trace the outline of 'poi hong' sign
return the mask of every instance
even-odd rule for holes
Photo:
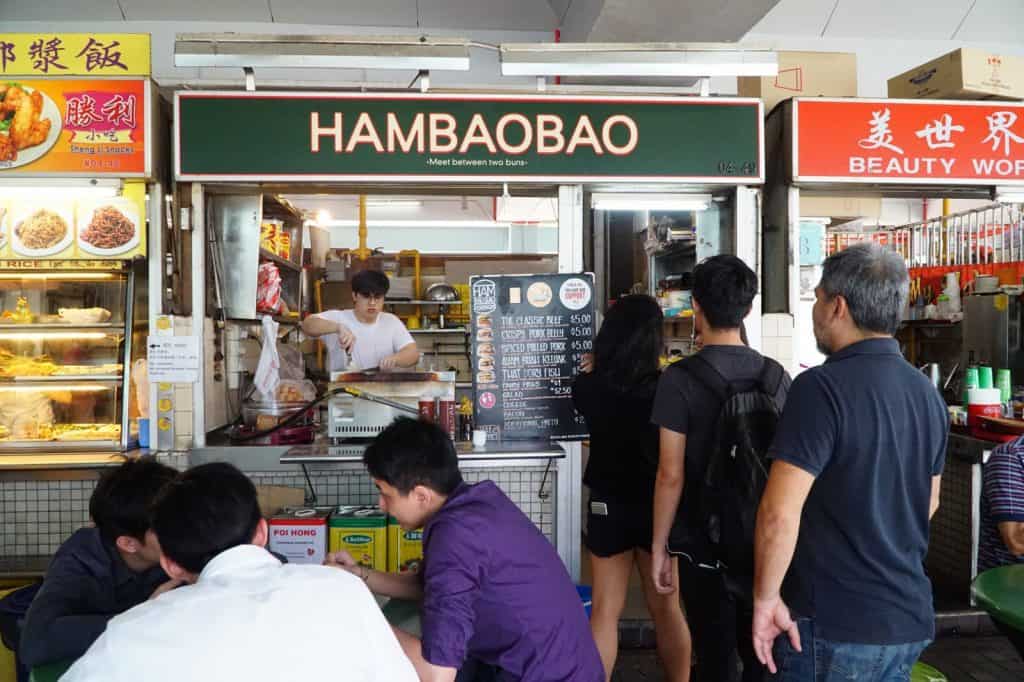
[[[762,107],[758,100],[662,97],[637,98],[578,96],[314,93],[183,92],[175,94],[176,175],[183,180],[406,180],[491,181],[512,179],[554,181],[620,180],[666,182],[762,183],[763,179]]]

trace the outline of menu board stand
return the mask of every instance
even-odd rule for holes
[[[591,352],[595,330],[594,299],[594,278],[591,273],[477,276],[470,279],[472,317],[471,321],[474,403],[477,427],[486,430],[490,440],[516,440],[535,439],[580,440],[588,436],[585,424],[572,405],[571,389],[583,355]]]

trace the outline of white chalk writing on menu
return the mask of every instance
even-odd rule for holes
[[[574,410],[571,399],[572,384],[584,354],[591,352],[594,332],[594,319],[591,275],[550,275],[498,276],[474,279],[471,288],[473,295],[473,346],[475,401],[478,426],[487,429],[493,438],[546,438],[570,439],[586,437],[586,428],[582,418]]]

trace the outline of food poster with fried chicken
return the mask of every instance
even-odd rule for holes
[[[79,198],[74,200],[61,199],[56,196],[52,199],[13,200],[5,203],[0,199],[0,258],[32,260],[41,259],[54,259],[125,260],[146,254],[145,227],[145,185],[141,182],[126,182],[121,196],[111,197]]]
[[[81,176],[96,177],[149,177],[151,168],[150,155],[146,149],[149,121],[150,83],[144,79],[82,79],[20,80],[12,78],[0,81],[0,178],[16,176],[41,177]]]

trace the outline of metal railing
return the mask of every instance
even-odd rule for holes
[[[1013,262],[1024,260],[1024,203],[997,203],[977,209],[935,218],[920,222],[868,232],[834,231],[828,235],[828,252],[832,253],[858,241],[876,241],[902,254],[910,267],[951,266]]]

